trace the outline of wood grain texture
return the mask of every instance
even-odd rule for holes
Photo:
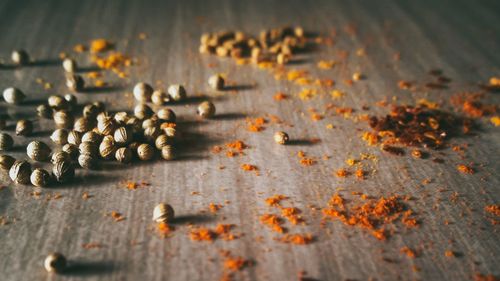
[[[34,103],[49,96],[34,80],[40,77],[52,82],[54,93],[66,94],[61,67],[53,63],[60,51],[70,51],[75,44],[102,37],[116,42],[118,49],[138,59],[140,63],[132,68],[129,81],[106,77],[120,87],[112,91],[78,94],[80,102],[103,100],[112,110],[127,109],[135,103],[128,93],[136,81],[185,84],[192,98],[186,104],[173,106],[186,133],[187,143],[179,160],[167,163],[159,161],[127,167],[108,165],[105,170],[95,172],[79,171],[75,183],[43,190],[41,199],[32,198],[32,187],[12,185],[4,174],[1,181],[8,186],[0,190],[0,212],[10,223],[0,227],[0,280],[219,280],[222,275],[222,262],[219,250],[229,250],[234,254],[253,260],[256,264],[237,273],[236,280],[295,280],[299,270],[306,270],[310,277],[320,280],[471,280],[475,273],[500,275],[500,249],[498,229],[486,219],[483,206],[500,203],[499,158],[500,133],[483,119],[480,131],[474,136],[451,141],[470,144],[464,160],[450,150],[443,150],[445,164],[386,155],[374,147],[367,147],[359,137],[368,125],[330,116],[319,122],[310,121],[308,108],[322,110],[331,100],[325,97],[302,101],[296,98],[280,103],[272,100],[277,90],[295,96],[301,88],[275,79],[266,72],[251,66],[238,66],[232,61],[199,55],[197,51],[200,33],[225,29],[239,29],[256,34],[260,29],[290,24],[299,24],[312,31],[328,34],[334,30],[338,33],[334,47],[325,47],[304,57],[305,63],[296,67],[308,69],[312,75],[334,79],[347,94],[338,104],[357,108],[396,96],[399,103],[413,103],[422,96],[434,101],[448,100],[452,93],[477,90],[477,83],[499,74],[500,2],[495,1],[281,1],[32,1],[0,0],[0,57],[7,59],[12,49],[24,48],[41,63],[33,67],[0,70],[0,87],[15,86],[25,90],[31,103],[15,107],[0,103],[0,110],[14,118],[33,117]],[[412,196],[411,205],[421,221],[420,227],[411,231],[399,227],[386,243],[378,241],[365,232],[334,222],[320,228],[320,212],[311,210],[309,206],[323,207],[337,187],[344,187],[347,197],[353,190],[376,196],[396,193]],[[264,203],[265,198],[277,193],[289,196],[293,205],[302,209],[308,224],[291,229],[295,232],[313,233],[317,240],[310,245],[294,246],[272,240],[277,236],[259,223],[258,216],[270,210]],[[188,223],[213,226],[218,222],[232,223],[244,236],[233,241],[193,242],[188,237]],[[361,182],[350,177],[344,180],[333,177],[332,172],[344,166],[345,159],[369,152],[379,157],[377,172]],[[170,202],[181,219],[172,238],[162,239],[154,233],[151,219],[153,207],[160,201]],[[449,89],[423,91],[415,94],[397,89],[399,79],[427,82],[428,70],[439,68],[452,80]],[[77,267],[63,276],[49,276],[42,267],[43,258],[51,251],[63,252]],[[213,94],[206,85],[207,77],[216,72],[227,73],[232,81],[249,87],[235,93]],[[210,147],[240,138],[250,145],[244,156],[232,158],[210,154]],[[269,124],[262,133],[252,133],[245,130],[245,117],[258,117],[267,114],[276,115],[292,126]],[[215,101],[220,118],[201,122],[193,112],[201,94]],[[275,130],[285,130],[295,139],[319,138],[321,143],[278,146],[271,141]],[[316,60],[336,58],[339,50],[352,52],[347,61],[329,72],[314,68]],[[319,159],[318,164],[306,168],[299,165],[296,154],[299,150]],[[454,166],[465,161],[475,163],[478,171],[475,175],[460,175]],[[341,83],[357,70],[367,75],[367,79],[348,88]],[[131,191],[120,186],[122,180],[147,181],[152,186]],[[49,121],[37,124],[38,136],[47,140],[52,125]],[[421,255],[410,260],[399,252],[404,245],[418,249]],[[216,215],[200,214],[211,202],[225,205]],[[15,156],[23,157],[28,139],[16,138]],[[244,162],[260,167],[260,177],[239,168]],[[103,215],[112,211],[121,212],[127,219],[117,223]],[[83,249],[82,243],[101,242],[101,249]],[[45,200],[45,196],[57,192],[63,196],[57,200]],[[373,105],[369,112],[382,114],[387,110]],[[444,257],[447,249],[459,252],[456,258]],[[367,49],[365,58],[353,54],[360,47]],[[356,34],[345,33],[344,28],[349,25],[357,28]],[[498,96],[488,95],[488,102],[498,104]],[[145,41],[136,39],[141,31],[149,35]],[[88,192],[93,198],[82,200],[82,192]],[[397,51],[401,54],[401,61],[392,60]],[[82,64],[88,63],[83,55],[76,57]],[[329,122],[337,127],[333,130],[324,129]],[[423,179],[432,179],[431,184],[423,185]],[[322,155],[330,155],[330,160],[321,160]]]

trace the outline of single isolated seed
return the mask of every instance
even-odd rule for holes
[[[5,133],[0,133],[0,151],[3,151],[11,149],[13,147],[14,141],[12,137],[9,134]]]
[[[289,137],[287,133],[280,131],[279,131],[275,133],[273,137],[275,142],[279,144],[284,145],[288,143],[289,139]]]
[[[14,50],[11,54],[11,59],[14,64],[19,65],[25,65],[29,64],[30,60],[29,55],[25,50],[19,49],[21,50]]]
[[[36,168],[36,170],[35,168],[31,174],[30,179],[30,180],[33,185],[39,187],[45,187],[49,185],[51,178],[50,173],[45,170],[40,168]]]
[[[151,99],[152,103],[156,105],[163,105],[164,103],[169,101],[169,95],[162,90],[155,90],[152,94]]]
[[[59,145],[63,145],[67,143],[68,143],[68,131],[65,129],[57,129],[55,130],[54,130],[50,137],[51,140],[55,143]]]
[[[114,131],[114,139],[117,144],[121,145],[125,145],[132,141],[132,131],[127,127],[121,127]]]
[[[66,161],[58,161],[60,162],[56,162],[53,166],[52,172],[56,180],[61,183],[66,182],[72,179],[73,178],[75,173],[74,168],[70,162]]]
[[[68,112],[64,110],[59,110],[61,111],[56,111],[53,116],[54,124],[55,122],[56,127],[60,128],[64,128],[69,129],[73,126],[74,117]]]
[[[140,82],[135,85],[133,90],[133,94],[136,100],[140,102],[150,102],[153,91],[153,89],[150,85],[146,83]]]
[[[155,149],[150,145],[145,143],[141,144],[137,147],[137,154],[139,159],[143,161],[147,161],[152,159],[153,158],[155,153]]]
[[[68,133],[67,142],[70,144],[76,145],[80,145],[82,141],[82,135],[80,132],[73,130]]]
[[[116,160],[121,163],[130,163],[132,159],[132,150],[126,147],[122,147],[117,149],[115,155]]]
[[[13,165],[11,167],[9,171],[9,176],[13,182],[14,181],[17,184],[30,184],[31,166],[27,161],[15,161]]]
[[[58,151],[54,153],[53,153],[51,157],[51,163],[54,164],[60,161],[66,161],[70,162],[71,161],[71,157],[67,152],[63,151]]]
[[[59,273],[63,272],[66,268],[67,263],[66,259],[62,254],[58,253],[50,253],[46,258],[44,262],[44,266],[47,271],[51,273]]]
[[[70,108],[72,109],[78,105],[78,101],[76,96],[72,94],[66,94],[64,97],[64,98],[67,102]]]
[[[161,108],[157,113],[158,118],[166,122],[175,123],[176,121],[176,115],[174,111],[168,108]]]
[[[213,103],[209,101],[204,101],[198,106],[197,110],[197,114],[202,117],[205,118],[210,118],[214,116],[216,111],[215,107]]]
[[[174,147],[171,145],[166,145],[161,148],[161,155],[164,160],[171,160],[175,159],[175,154]]]
[[[49,146],[43,142],[39,141],[33,141],[28,144],[27,149],[27,154],[30,159],[37,161],[43,161],[47,160],[50,156],[51,152],[51,150]]]
[[[37,109],[37,115],[41,118],[48,119],[52,119],[53,115],[53,110],[49,105],[45,104],[40,104],[42,105],[37,106],[36,111]]]
[[[69,104],[68,101],[61,96],[59,95],[51,95],[47,100],[48,105],[54,109],[57,110],[66,110],[69,108]]]
[[[24,119],[17,121],[15,131],[16,135],[28,136],[29,135],[33,132],[33,124],[31,121]]]
[[[103,140],[99,146],[99,153],[102,158],[105,159],[109,160],[110,159],[115,155],[116,150],[116,146],[114,141],[112,140]]]
[[[65,58],[63,61],[62,65],[64,70],[69,73],[72,73],[77,71],[77,64],[75,60],[70,58]]]
[[[85,169],[95,170],[98,166],[98,161],[93,155],[89,154],[80,154],[78,158],[78,162],[81,167]]]
[[[141,120],[144,119],[150,118],[153,114],[154,113],[152,109],[148,105],[144,104],[138,104],[134,109],[134,115]]]
[[[83,79],[80,75],[72,74],[73,75],[69,75],[66,80],[66,86],[71,90],[75,92],[83,91],[85,83]]]
[[[67,143],[60,149],[65,152],[70,156],[70,159],[74,159],[78,156],[79,152],[79,150],[78,145]]]
[[[181,101],[185,99],[187,95],[185,88],[182,85],[176,84],[169,86],[168,91],[168,93],[171,99],[176,102]]]
[[[10,169],[16,160],[15,158],[9,155],[0,155],[0,169],[7,171]]]
[[[211,88],[218,91],[223,89],[225,84],[225,81],[223,77],[219,74],[215,74],[208,79],[208,83]]]
[[[174,218],[175,214],[174,209],[169,204],[163,203],[159,203],[161,204],[156,205],[153,211],[153,221],[154,221],[158,223],[171,221]]]
[[[18,104],[22,102],[25,98],[26,97],[24,93],[19,89],[17,88],[12,87],[5,89],[3,92],[3,97],[6,102],[10,104]]]

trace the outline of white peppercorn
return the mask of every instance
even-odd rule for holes
[[[174,111],[168,108],[161,108],[157,113],[158,118],[166,122],[168,122],[172,123],[176,122],[176,115]]]
[[[74,176],[75,173],[74,168],[70,162],[66,161],[58,161],[60,162],[56,162],[53,166],[52,172],[54,176],[57,181],[62,183],[71,180]]]
[[[20,49],[21,50],[14,50],[11,54],[11,59],[14,64],[19,65],[25,65],[29,64],[30,60],[29,54],[24,50]]]
[[[9,176],[13,182],[14,181],[17,184],[30,184],[31,166],[27,161],[15,161],[13,165],[11,167],[9,171]]]
[[[75,159],[78,155],[79,154],[79,150],[78,145],[67,143],[61,149],[69,155],[71,159]]]
[[[58,111],[59,110],[65,110],[69,108],[69,106],[68,101],[61,96],[59,95],[51,95],[47,100],[48,105],[54,109]]]
[[[115,118],[107,112],[105,111],[101,111],[103,112],[98,112],[97,116],[95,117],[98,123],[102,122],[107,119],[110,118]]]
[[[169,204],[163,203],[159,203],[161,204],[156,205],[153,211],[153,221],[157,222],[157,223],[170,221],[174,218],[175,214],[174,209]]]
[[[36,111],[37,109],[37,115],[41,118],[47,119],[51,119],[53,116],[53,110],[49,105],[45,104],[40,104],[42,105],[37,106]]]
[[[10,104],[18,104],[22,102],[25,98],[26,97],[24,93],[19,89],[17,88],[12,87],[5,89],[3,92],[3,97],[6,102]]]
[[[134,114],[137,118],[141,119],[145,119],[150,118],[153,114],[153,110],[148,105],[144,104],[138,104],[134,109]]]
[[[12,166],[16,160],[15,159],[15,158],[9,155],[0,155],[0,169],[8,171]]]
[[[82,142],[79,146],[79,150],[80,154],[88,154],[94,156],[96,156],[98,152],[98,147],[95,143],[89,142]]]
[[[100,143],[99,148],[99,152],[100,156],[104,159],[111,159],[114,155],[116,151],[117,148],[114,141],[112,140],[104,140]]]
[[[89,169],[93,170],[97,169],[98,165],[98,161],[93,155],[87,154],[80,154],[78,158],[78,162],[81,167],[85,169]]]
[[[33,124],[31,121],[24,119],[17,121],[15,131],[16,135],[28,136],[29,135],[33,132]]]
[[[59,273],[63,272],[66,268],[66,263],[67,265],[66,259],[62,254],[58,253],[50,253],[46,258],[44,262],[44,266],[47,271],[51,273]]]
[[[144,144],[140,144],[137,148],[137,155],[140,160],[146,161],[151,160],[154,156],[155,152],[154,148],[150,145],[146,143],[142,143]]]
[[[149,127],[145,129],[143,134],[146,139],[147,140],[151,142],[155,141],[157,137],[161,134],[162,130],[157,127]]]
[[[53,118],[55,125],[59,128],[63,128],[70,129],[73,125],[74,118],[73,117],[70,113],[64,110],[59,110],[61,111],[56,111],[53,116]]]
[[[75,145],[80,145],[82,141],[82,135],[80,132],[73,130],[68,133],[67,142],[67,143]]]
[[[289,137],[287,133],[280,131],[279,131],[275,133],[273,137],[275,142],[282,145],[287,144],[289,140]]]
[[[122,147],[117,149],[115,155],[116,160],[121,163],[130,163],[132,159],[132,150],[126,147]]]
[[[64,70],[69,73],[71,73],[76,72],[77,68],[77,64],[75,60],[70,58],[65,58],[63,61],[62,65]]]
[[[3,151],[11,149],[13,147],[14,141],[12,137],[9,134],[5,133],[0,133],[0,151]]]
[[[31,174],[30,179],[30,180],[33,185],[39,187],[45,187],[49,185],[51,178],[50,173],[45,170],[40,168],[36,168],[36,170],[35,168]]]
[[[152,103],[156,105],[162,105],[169,100],[169,95],[163,91],[161,90],[155,90],[152,94],[151,99]]]
[[[88,142],[97,143],[101,141],[102,137],[101,135],[93,131],[88,131],[82,136],[81,141],[84,142]]]
[[[169,137],[165,134],[160,134],[155,140],[155,147],[160,150],[165,146],[173,143],[172,138]]]
[[[83,79],[80,75],[72,74],[73,75],[69,75],[66,80],[66,86],[71,90],[77,92],[83,90],[84,86],[85,83]]]
[[[117,144],[121,145],[125,145],[132,141],[132,131],[127,127],[121,127],[114,131],[114,139]]]
[[[109,135],[113,134],[114,131],[116,126],[115,127],[115,122],[113,118],[111,117],[106,117],[98,121],[97,128],[100,134],[105,135]]]
[[[197,114],[202,117],[205,118],[210,118],[214,116],[216,111],[215,107],[213,103],[209,101],[204,101],[198,106],[197,110]]]
[[[94,125],[94,122],[89,118],[83,117],[81,117],[75,120],[73,128],[76,131],[83,133],[87,132],[93,129]]]
[[[140,102],[147,102],[151,101],[151,97],[153,92],[153,89],[149,84],[141,82],[135,85],[133,90],[133,94],[136,100]]]
[[[177,102],[185,99],[187,95],[185,88],[181,85],[176,84],[174,85],[169,86],[168,91],[168,93],[172,100]]]
[[[49,146],[43,142],[35,140],[35,141],[30,142],[27,147],[27,154],[29,158],[35,161],[44,161],[48,159],[51,153],[51,150]]]
[[[67,152],[63,151],[58,151],[54,153],[53,153],[51,157],[51,163],[54,164],[60,161],[66,161],[70,162],[71,161],[71,157]]]
[[[174,147],[171,145],[166,145],[161,148],[161,155],[164,160],[172,160],[175,158],[175,154]]]
[[[223,77],[219,74],[215,74],[208,79],[208,83],[211,88],[218,91],[223,89],[224,87],[225,82]]]

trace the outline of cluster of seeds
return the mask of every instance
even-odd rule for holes
[[[268,62],[276,62],[279,64],[286,64],[294,54],[299,53],[307,48],[307,41],[303,27],[282,27],[261,31],[257,38],[248,35],[240,31],[224,31],[213,33],[206,33],[201,36],[200,41],[201,44],[199,48],[200,53],[216,54],[221,57],[231,57],[236,59],[249,58],[255,63]]]

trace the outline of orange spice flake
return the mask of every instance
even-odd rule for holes
[[[194,241],[212,241],[214,240],[216,236],[214,232],[211,230],[207,228],[201,227],[195,227],[190,230],[190,239]]]
[[[140,182],[128,181],[122,181],[123,187],[124,187],[130,190],[135,190],[139,188],[143,188],[151,185],[150,184],[150,183],[144,181]]]
[[[157,224],[156,227],[158,234],[164,238],[169,236],[175,229],[175,227],[170,225],[165,222],[161,222]]]
[[[221,204],[216,204],[212,202],[209,205],[209,209],[211,213],[215,213],[223,207]]]
[[[314,241],[314,237],[310,234],[285,234],[283,237],[279,238],[279,241],[284,243],[288,243],[298,245],[304,245],[312,243]]]
[[[399,80],[401,81],[398,81],[398,87],[401,89],[407,90],[411,88],[412,87],[412,83],[408,81],[403,80]]]
[[[115,221],[116,222],[122,221],[126,219],[121,213],[114,211],[113,210],[110,214],[110,215]]]
[[[260,222],[265,225],[269,227],[274,231],[279,233],[283,233],[286,232],[286,229],[281,226],[283,224],[283,220],[279,217],[277,215],[271,214],[265,214],[260,217]]]
[[[289,98],[289,96],[281,92],[279,92],[275,94],[273,98],[274,98],[274,100],[278,101],[282,101]]]
[[[474,169],[472,167],[464,165],[465,164],[461,164],[457,165],[457,170],[462,173],[465,174],[474,174]]]
[[[281,215],[289,220],[291,224],[296,225],[300,223],[305,222],[299,214],[301,213],[301,210],[295,207],[289,207],[287,208],[282,208],[281,211]]]
[[[78,52],[76,53],[81,53],[87,50],[87,47],[85,45],[81,44],[78,44],[73,47],[73,51]]]
[[[103,247],[103,245],[99,243],[95,242],[89,242],[91,243],[86,243],[82,244],[82,248],[87,249],[87,250],[90,249],[98,249]]]
[[[241,167],[242,170],[247,171],[258,171],[258,167],[254,165],[248,164],[242,164]]]
[[[324,118],[323,115],[316,113],[312,113],[311,115],[311,119],[314,121],[319,121],[323,119]]]
[[[487,212],[500,217],[500,205],[487,205],[489,206],[485,206],[484,210]]]
[[[112,48],[112,43],[108,41],[105,39],[94,39],[96,40],[92,40],[90,46],[90,51],[93,53],[98,53],[106,51]]]
[[[374,133],[368,132],[364,132],[362,136],[362,138],[367,144],[372,146],[378,143],[378,136]]]
[[[239,271],[241,270],[248,265],[249,265],[249,261],[246,260],[241,257],[231,257],[229,256],[225,258],[224,263],[224,269],[235,272],[235,271]]]
[[[453,251],[449,250],[446,250],[444,254],[445,256],[451,258],[451,257],[455,257],[456,255]]]
[[[279,207],[282,200],[288,199],[288,197],[284,195],[279,194],[265,199],[266,204],[270,206],[277,207]]]
[[[324,69],[325,70],[333,68],[333,67],[336,63],[335,61],[329,60],[331,61],[322,60],[317,63],[317,67],[320,69]]]
[[[93,57],[93,61],[96,63],[99,68],[104,69],[110,69],[114,71],[118,74],[120,73],[119,68],[126,67],[130,66],[132,63],[131,59],[119,52],[114,52],[107,55],[109,56],[103,57]]]
[[[417,256],[415,251],[410,248],[405,246],[406,247],[401,248],[400,251],[400,252],[404,254],[410,258],[416,258],[416,256]]]
[[[356,177],[361,180],[365,179],[365,175],[366,175],[365,171],[362,169],[357,169],[354,174],[355,174]]]
[[[340,169],[338,169],[335,173],[337,177],[344,178],[348,176],[349,175],[349,171],[345,170],[347,169],[342,168]]]

